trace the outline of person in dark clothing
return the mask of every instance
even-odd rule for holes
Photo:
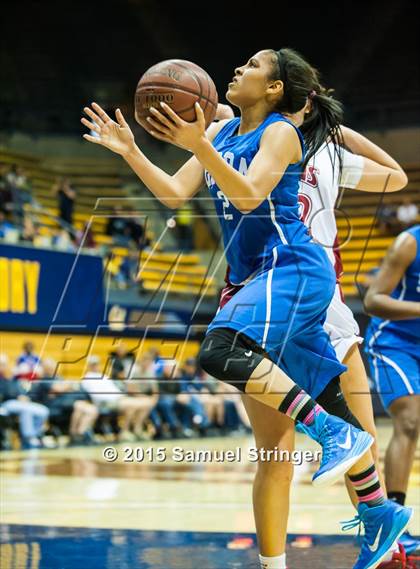
[[[73,221],[73,216],[74,204],[76,196],[75,188],[71,184],[69,178],[63,178],[53,188],[57,196],[58,200],[59,217],[64,221],[71,225],[72,225]]]

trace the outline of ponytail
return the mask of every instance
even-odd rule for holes
[[[342,136],[340,128],[343,118],[343,108],[341,103],[332,97],[332,91],[324,88],[320,83],[319,72],[313,67],[295,50],[288,48],[284,48],[274,52],[272,80],[280,79],[283,83],[283,96],[276,104],[273,110],[276,112],[293,114],[301,110],[307,103],[309,98],[312,102],[312,109],[305,121],[300,128],[304,138],[307,151],[304,163],[304,168],[322,145],[329,140],[333,143],[341,165],[341,153],[338,149],[342,142]]]
[[[305,166],[325,142],[329,141],[333,143],[337,155],[341,166],[341,153],[338,148],[343,145],[343,139],[340,126],[343,120],[343,107],[341,103],[332,97],[332,90],[328,90],[318,84],[318,91],[314,89],[315,93],[310,98],[312,102],[312,110],[300,128],[304,138],[307,149],[307,153],[305,159]]]

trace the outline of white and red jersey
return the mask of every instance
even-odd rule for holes
[[[338,234],[336,220],[336,205],[339,193],[339,187],[355,188],[360,179],[363,168],[363,157],[355,155],[340,147],[339,151],[341,155],[341,174],[340,170],[340,160],[332,143],[325,143],[309,162],[301,178],[299,193],[299,201],[302,221],[307,225],[315,241],[322,245],[335,269],[338,282],[342,274],[343,269],[339,249]]]

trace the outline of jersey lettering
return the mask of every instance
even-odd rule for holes
[[[306,184],[312,187],[313,188],[317,188],[319,183],[318,181],[319,169],[318,169],[311,165],[308,165],[304,172],[302,173],[301,177],[301,181]]]

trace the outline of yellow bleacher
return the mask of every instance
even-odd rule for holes
[[[59,226],[52,216],[58,217],[57,200],[52,189],[58,177],[67,176],[77,189],[74,217],[74,228],[81,231],[87,223],[91,224],[95,241],[99,246],[112,244],[112,238],[104,234],[108,218],[106,214],[94,210],[98,198],[113,198],[120,199],[125,196],[121,187],[121,180],[118,173],[118,161],[112,160],[101,161],[79,158],[75,159],[61,158],[51,161],[41,159],[0,149],[0,163],[7,164],[15,163],[21,166],[33,184],[34,196],[45,210],[44,214],[37,212],[37,217],[42,225],[41,236],[50,236]],[[202,266],[198,255],[190,254],[163,253],[159,244],[153,243],[154,233],[147,229],[147,236],[152,242],[151,251],[143,251],[141,258],[141,266],[147,261],[147,271],[142,276],[145,291],[159,291],[185,295],[201,293],[212,297],[218,292],[213,279],[205,279],[206,267]],[[117,267],[129,252],[127,248],[112,246],[113,260],[112,268]],[[172,272],[169,278],[164,278],[167,272]],[[107,208],[109,204],[105,200],[102,205]]]
[[[91,223],[95,239],[98,245],[109,245],[112,239],[104,234],[107,221],[106,215],[95,214],[94,207],[99,197],[122,197],[121,183],[115,161],[104,161],[100,163],[81,159],[61,159],[57,162],[43,162],[36,158],[0,150],[0,163],[16,163],[22,166],[33,183],[36,199],[46,208],[46,215],[40,215],[40,220],[44,225],[43,233],[48,235],[48,226],[52,230],[57,227],[54,221],[48,214],[57,215],[56,199],[51,190],[56,178],[63,175],[69,176],[78,190],[74,223],[76,229],[82,229],[87,222]],[[346,295],[357,295],[356,279],[361,282],[365,274],[380,262],[393,239],[382,235],[374,221],[377,210],[382,198],[382,194],[345,190],[339,208],[346,214],[337,218],[338,231],[344,268],[343,289]],[[185,295],[202,293],[208,295],[216,295],[217,288],[212,278],[205,278],[206,267],[201,266],[199,256],[163,252],[152,243],[151,251],[143,251],[141,259],[141,274],[144,289],[151,291],[160,290]],[[409,179],[407,187],[401,192],[385,194],[383,203],[398,205],[407,196],[418,202],[420,186],[420,165],[408,165],[406,169]],[[113,252],[117,265],[128,253],[128,249],[114,246]],[[148,235],[153,240],[153,236],[149,231]]]
[[[376,226],[375,219],[378,207],[381,203],[398,206],[405,197],[409,197],[415,202],[419,203],[420,187],[420,165],[410,165],[406,169],[409,180],[407,187],[400,192],[395,192],[383,195],[376,193],[361,192],[354,190],[345,190],[342,202],[339,207],[345,216],[338,216],[337,220],[338,234],[340,245],[340,250],[343,263],[344,273],[342,280],[344,295],[358,295],[357,284],[363,283],[366,273],[380,264],[388,248],[393,241],[395,237],[384,236]]]
[[[59,363],[57,374],[67,379],[77,380],[82,379],[86,371],[87,358],[92,355],[100,356],[101,360],[102,370],[105,375],[109,370],[109,354],[122,342],[129,351],[135,354],[136,362],[149,349],[153,347],[158,349],[162,358],[167,359],[175,359],[180,363],[184,362],[187,358],[196,356],[199,348],[199,343],[195,341],[190,341],[166,339],[121,338],[117,336],[97,336],[46,334],[36,333],[8,332],[0,331],[0,354],[6,354],[12,367],[17,357],[21,354],[23,342],[33,341],[35,353],[43,359],[52,358]]]

